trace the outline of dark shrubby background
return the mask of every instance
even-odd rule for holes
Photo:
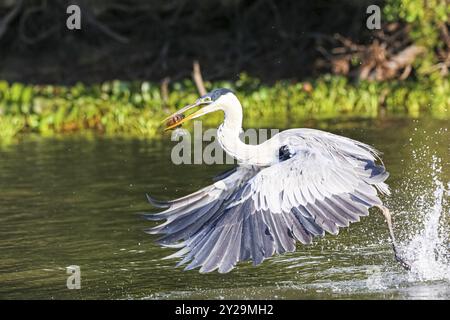
[[[446,0],[335,0],[304,1],[246,0],[110,0],[59,1],[53,0],[0,0],[0,145],[20,140],[25,133],[55,134],[77,131],[94,131],[104,134],[153,138],[161,136],[160,120],[176,109],[195,100],[199,94],[216,87],[227,87],[235,90],[243,104],[247,124],[257,126],[276,117],[280,119],[335,119],[339,117],[382,118],[386,115],[414,117],[425,115],[445,119],[450,118],[450,36],[449,27],[450,3]],[[81,7],[81,30],[68,30],[66,9],[72,3]],[[381,8],[381,30],[370,30],[366,27],[367,7],[374,4]]]
[[[199,60],[205,78],[211,80],[222,79],[235,80],[242,71],[268,82],[278,79],[301,79],[329,72],[359,77],[360,72],[351,70],[365,59],[387,59],[413,43],[434,37],[428,33],[438,33],[432,44],[426,44],[433,55],[432,62],[439,63],[438,48],[447,54],[443,60],[448,68],[448,34],[438,35],[449,27],[445,1],[429,1],[424,15],[420,16],[424,1],[389,0],[385,1],[363,0],[318,1],[274,0],[157,0],[151,1],[135,0],[113,1],[91,0],[77,1],[37,0],[2,0],[0,4],[0,79],[30,83],[47,83],[72,84],[78,81],[93,83],[112,79],[160,81],[168,76],[173,82],[190,76],[193,60]],[[82,12],[82,31],[69,31],[66,27],[66,7],[71,4],[79,4]],[[382,9],[383,30],[376,32],[366,29],[367,7],[377,3]],[[375,44],[381,50],[387,50],[387,58],[385,52],[369,52]],[[413,65],[417,54],[408,62]],[[355,52],[361,57],[355,59]]]

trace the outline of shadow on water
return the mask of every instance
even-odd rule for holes
[[[32,138],[0,150],[0,252],[0,298],[53,298],[57,299],[130,298],[340,298],[450,298],[448,250],[450,159],[448,122],[425,120],[392,120],[347,126],[337,122],[330,130],[371,144],[384,152],[384,161],[391,175],[388,181],[394,194],[385,200],[394,213],[396,233],[401,240],[403,253],[416,262],[412,272],[406,272],[394,261],[383,216],[375,211],[337,236],[328,235],[309,246],[299,245],[296,252],[272,258],[255,268],[244,262],[229,274],[200,274],[196,271],[185,272],[174,267],[176,261],[160,259],[174,251],[154,244],[155,237],[144,233],[143,229],[154,224],[141,219],[136,213],[150,210],[143,195],[147,192],[164,199],[182,196],[210,183],[212,178],[225,167],[200,165],[176,166],[169,161],[172,143],[125,139],[91,138],[73,136],[60,139]],[[66,286],[66,268],[70,265],[79,265],[81,270],[81,290],[68,290]]]

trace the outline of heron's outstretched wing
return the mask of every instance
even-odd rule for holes
[[[204,254],[211,253],[211,249],[215,247],[214,237],[217,239],[218,234],[222,231],[225,226],[225,222],[224,218],[226,214],[228,205],[238,198],[242,187],[261,169],[251,166],[239,166],[215,178],[215,183],[194,193],[178,199],[165,202],[156,200],[148,196],[149,203],[155,207],[167,209],[162,212],[154,214],[144,214],[145,218],[153,221],[166,220],[164,223],[145,231],[150,234],[165,234],[158,241],[162,246],[180,248],[184,248],[167,258],[186,256],[179,264],[184,264],[190,260],[194,259],[187,269],[196,268],[200,253]],[[239,215],[235,217],[239,220]]]
[[[291,139],[287,139],[292,155],[286,160],[262,169],[241,167],[234,173],[208,187],[186,197],[167,203],[168,209],[161,213],[147,216],[150,220],[167,219],[165,223],[149,230],[150,233],[165,234],[159,241],[162,245],[182,248],[170,257],[183,257],[179,264],[189,263],[185,269],[200,267],[200,272],[209,272],[217,269],[221,272],[228,272],[240,261],[252,259],[255,265],[276,253],[294,251],[296,241],[306,244],[311,242],[313,237],[323,235],[325,231],[337,235],[339,227],[344,227],[368,214],[368,208],[381,204],[376,188],[387,192],[387,187],[383,182],[387,177],[384,167],[376,165],[374,150],[367,146],[349,139],[337,143],[332,139],[311,135],[298,136],[293,134]]]

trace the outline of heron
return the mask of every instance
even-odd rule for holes
[[[216,178],[214,183],[192,194],[170,201],[159,201],[147,195],[149,204],[164,211],[145,214],[145,218],[152,221],[166,220],[157,226],[147,229],[146,233],[163,235],[156,241],[161,245],[179,250],[165,258],[179,258],[178,266],[184,266],[186,270],[198,268],[201,273],[217,270],[221,273],[227,273],[235,267],[238,262],[251,260],[256,267],[272,255],[295,251],[297,243],[310,244],[315,237],[323,237],[326,233],[337,235],[340,228],[347,227],[351,223],[360,221],[360,217],[367,216],[371,207],[376,207],[385,215],[395,258],[404,268],[409,269],[409,264],[399,256],[392,226],[391,214],[380,198],[379,194],[389,195],[390,191],[385,181],[389,175],[380,157],[380,152],[366,144],[349,138],[319,130],[307,128],[286,129],[260,144],[254,145],[247,144],[241,140],[243,109],[239,100],[231,89],[219,88],[211,91],[167,118],[166,130],[175,128],[188,121],[216,111],[223,111],[224,119],[217,131],[217,140],[223,150],[237,161],[237,166]],[[193,108],[200,108],[186,117],[184,113]]]

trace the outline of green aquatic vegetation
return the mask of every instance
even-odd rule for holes
[[[24,126],[24,122],[22,118],[21,117],[11,116],[0,116],[0,145],[3,144],[7,144],[11,143],[18,133],[22,130]]]
[[[9,141],[23,133],[33,132],[45,135],[78,131],[93,131],[108,135],[117,135],[143,137],[154,137],[161,134],[161,120],[170,113],[195,100],[198,96],[195,86],[189,79],[170,84],[168,97],[163,97],[159,84],[148,82],[123,82],[118,80],[90,86],[79,83],[71,87],[50,85],[28,85],[0,81],[0,141]],[[416,117],[425,114],[444,119],[450,118],[450,79],[438,76],[434,76],[414,82],[367,82],[351,83],[347,78],[327,75],[310,82],[300,82],[281,80],[269,85],[263,83],[243,73],[236,82],[219,81],[214,83],[205,82],[207,89],[218,87],[227,87],[235,90],[244,107],[246,126],[272,125],[274,118],[279,125],[288,125],[292,120],[329,119],[344,116],[374,118],[382,114],[402,115]],[[205,126],[214,126],[220,121],[221,115],[216,115],[205,118]]]

